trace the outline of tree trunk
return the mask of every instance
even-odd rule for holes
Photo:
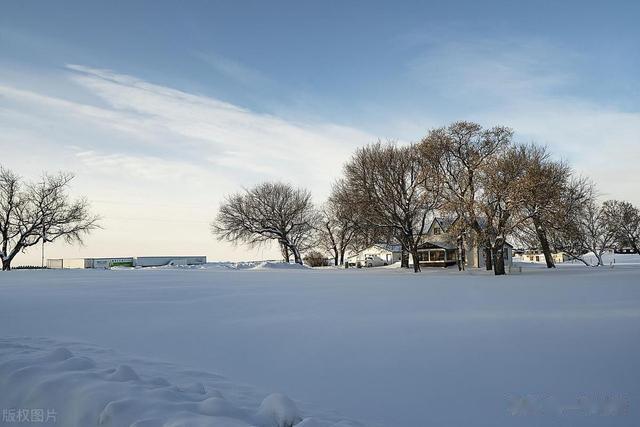
[[[463,271],[467,268],[465,264],[466,262],[464,254],[464,239],[460,238],[459,240],[458,238],[458,248],[457,255],[458,265],[459,271]]]
[[[404,268],[409,268],[409,253],[408,253],[403,250],[402,249],[401,260],[401,267]]]
[[[552,256],[550,247],[546,233],[540,222],[539,218],[534,218],[533,221],[535,230],[545,258],[547,268],[554,268],[556,267]]]
[[[416,273],[421,271],[420,263],[418,259],[418,251],[417,246],[415,247],[413,247],[411,251],[411,254],[413,258],[413,262],[414,272]]]
[[[281,249],[281,253],[283,257],[284,262],[289,263],[290,261],[290,255],[288,246],[285,243],[281,242],[280,241]]]
[[[505,275],[504,248],[503,243],[498,243],[492,250],[494,265],[494,275]]]
[[[603,264],[602,257],[602,253],[600,252],[594,251],[594,255],[596,256],[597,260],[597,265],[595,266],[602,266]]]
[[[493,244],[489,249],[490,258],[490,262],[495,275],[499,274],[496,272],[497,264],[496,266],[497,258],[497,247]]]
[[[2,258],[2,271],[10,271],[11,269],[11,259],[6,259]]]
[[[334,257],[334,265],[337,266],[339,265],[339,252],[338,248],[336,244],[333,244],[332,250]]]
[[[345,249],[341,249],[340,252],[340,264],[338,265],[344,265],[345,259],[344,261],[345,255]]]
[[[301,257],[300,253],[297,247],[295,246],[291,246],[291,249],[293,253],[295,263],[302,265],[303,265],[303,261]]]
[[[484,249],[485,259],[485,266],[487,271],[489,271],[493,269],[492,251],[490,246],[486,246]]]

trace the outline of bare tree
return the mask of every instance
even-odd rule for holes
[[[60,173],[56,175],[45,174],[39,182],[26,183],[16,174],[9,170],[0,167],[0,259],[2,263],[2,270],[10,270],[12,262],[16,255],[37,244],[52,242],[62,238],[68,243],[82,242],[83,236],[98,227],[98,217],[90,213],[88,201],[84,198],[72,201],[66,192],[74,176],[69,173]]]
[[[311,198],[311,194],[307,190],[294,188],[290,185],[278,182],[266,182],[244,191],[228,196],[221,206],[215,220],[212,224],[212,232],[217,235],[219,240],[224,240],[235,243],[239,242],[253,246],[274,240],[280,245],[284,260],[288,262],[290,253],[294,255],[295,263],[303,264],[301,253],[312,246],[312,240],[314,224],[318,222]]]
[[[584,259],[584,255],[590,252],[595,256],[597,266],[603,265],[602,257],[605,251],[611,247],[615,241],[616,231],[610,225],[604,207],[598,203],[596,191],[594,185],[586,180],[582,179],[574,182],[570,200],[566,203],[570,205],[566,210],[557,229],[554,245],[573,259],[581,261],[586,265],[591,265]],[[577,204],[576,200],[581,200]]]
[[[391,143],[383,144],[379,142],[359,149],[345,166],[345,185],[353,203],[360,213],[360,217],[372,228],[385,230],[391,233],[400,244],[405,252],[412,254],[414,261],[414,271],[419,272],[418,250],[427,226],[427,219],[440,204],[440,182],[433,166],[426,158],[420,155],[416,145],[412,145],[400,147]],[[408,261],[403,257],[403,266],[408,268]]]
[[[420,145],[421,153],[436,166],[444,186],[443,198],[444,196],[443,211],[449,215],[457,218],[456,225],[461,241],[470,238],[470,231],[474,232],[479,244],[485,248],[486,269],[492,269],[491,245],[482,223],[479,199],[483,192],[481,176],[488,162],[504,151],[511,143],[513,133],[510,128],[499,126],[489,129],[484,129],[478,124],[461,120],[445,127],[432,130],[422,141]]]
[[[517,157],[523,174],[521,178],[511,184],[520,200],[522,209],[520,213],[523,221],[518,231],[523,239],[540,248],[544,254],[547,268],[555,268],[548,236],[549,231],[557,226],[558,218],[563,210],[563,196],[571,180],[572,170],[565,162],[553,160],[545,147],[534,144],[525,144],[516,147]]]
[[[513,235],[516,231],[529,217],[521,215],[523,204],[522,195],[519,190],[521,182],[526,179],[524,166],[526,162],[526,151],[520,146],[513,146],[505,152],[490,158],[482,165],[479,181],[483,190],[478,200],[478,208],[484,223],[482,230],[486,242],[490,249],[490,254],[495,275],[505,275],[504,248],[507,237]]]
[[[640,210],[629,202],[614,200],[610,200],[604,203],[603,208],[605,220],[615,235],[618,246],[630,246],[635,252],[640,254],[639,245],[640,247]]]
[[[343,265],[345,261],[345,255],[348,250],[353,249],[355,245],[358,241],[358,237],[364,233],[358,210],[354,206],[343,181],[340,180],[334,184],[332,191],[327,201],[320,210],[321,223],[318,227],[318,245],[334,257],[334,265]]]
[[[605,251],[613,245],[615,241],[615,233],[607,223],[603,208],[594,198],[584,205],[581,226],[585,232],[584,247],[594,254],[596,258],[598,266],[603,265],[602,257]]]
[[[584,215],[583,207],[585,203],[590,203],[594,195],[594,189],[593,185],[587,178],[579,177],[572,177],[564,188],[560,198],[560,202],[555,213],[554,220],[549,222],[550,227],[547,230],[547,238],[552,249],[557,252],[564,252],[569,258],[583,262],[586,265],[590,265],[584,260],[583,256],[587,251],[584,247],[584,229],[581,227],[582,221],[580,220]]]

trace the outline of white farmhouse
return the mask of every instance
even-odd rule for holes
[[[444,267],[452,266],[457,264],[459,258],[458,253],[457,237],[450,233],[451,228],[455,221],[444,218],[436,217],[432,222],[423,237],[423,242],[418,251],[419,262],[421,266]],[[461,255],[466,267],[473,268],[479,268],[485,266],[485,253],[484,248],[478,245],[478,240],[473,232],[472,232],[465,242],[465,247]],[[513,248],[511,244],[505,242],[504,249],[504,253],[505,267],[511,267],[513,260]],[[410,256],[410,264],[413,265],[413,260]]]
[[[422,243],[418,250],[418,262],[425,267],[445,267],[457,265],[459,257],[456,236],[451,235],[450,231],[453,221],[443,218],[434,218],[422,239]],[[349,266],[355,266],[372,267],[392,264],[401,260],[403,252],[400,245],[394,244],[377,243],[366,249],[352,255],[347,258]],[[477,240],[473,234],[468,238],[462,254],[466,267],[479,268],[485,266],[485,250],[477,244]],[[505,267],[511,267],[513,260],[513,246],[505,242],[504,251]],[[413,256],[407,255],[409,259],[409,264],[413,265]]]

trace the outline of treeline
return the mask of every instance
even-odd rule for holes
[[[603,253],[613,245],[629,246],[637,251],[640,234],[640,212],[629,202],[612,200],[600,204],[595,186],[588,178],[578,175],[567,162],[554,159],[543,145],[514,143],[512,130],[501,126],[485,129],[475,123],[461,121],[430,131],[421,141],[407,145],[379,142],[357,149],[344,166],[342,177],[335,182],[328,200],[319,206],[314,206],[310,191],[279,182],[268,182],[226,197],[212,225],[212,231],[222,240],[253,245],[275,240],[280,246],[284,260],[303,263],[303,254],[319,250],[330,255],[336,265],[344,264],[347,252],[360,250],[375,242],[396,242],[417,261],[418,248],[425,242],[425,234],[432,218],[437,216],[449,218],[453,224],[449,232],[461,249],[472,239],[485,251],[486,269],[493,269],[496,275],[505,274],[504,245],[510,239],[541,250],[549,268],[555,267],[552,252],[562,252],[589,265],[583,256],[591,251],[601,266]],[[409,267],[408,256],[403,256],[402,267]],[[412,265],[416,272],[420,271],[419,261]]]

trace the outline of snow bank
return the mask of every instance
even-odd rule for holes
[[[288,264],[282,261],[270,260],[266,260],[264,261],[253,261],[231,262],[210,262],[205,264],[194,266],[183,266],[177,265],[173,266],[171,265],[163,266],[160,268],[169,269],[180,269],[193,267],[199,269],[227,271],[234,270],[263,269],[290,269],[309,268],[298,264]]]
[[[254,270],[268,270],[275,269],[280,270],[284,269],[289,270],[302,270],[311,268],[304,265],[293,263],[278,262],[266,261],[267,262],[262,262],[253,267]]]
[[[382,268],[389,269],[394,269],[401,268],[401,262],[399,261],[394,263],[382,267]]]
[[[203,265],[203,268],[213,270],[240,270],[252,268],[256,266],[257,262],[247,261],[245,262],[210,262]]]
[[[302,421],[299,411],[294,402],[290,400],[287,396],[280,394],[272,394],[264,399],[257,412],[257,417],[263,425],[276,427],[283,426],[287,426],[287,427],[296,425]]]
[[[602,259],[604,266],[627,265],[640,265],[640,255],[636,254],[617,254],[612,251],[608,251],[603,254]],[[539,261],[530,261],[518,256],[514,256],[514,263],[515,263],[531,267],[538,266],[542,266],[546,268],[546,264],[542,255]],[[582,257],[586,262],[593,266],[597,265],[597,258],[593,252],[589,252]],[[562,263],[556,263],[557,266],[586,266],[581,261],[575,260],[569,260]]]
[[[640,255],[636,254],[616,254],[610,251],[604,253],[602,257],[603,264],[607,266],[615,265],[620,264],[640,264]],[[583,257],[586,261],[592,265],[597,265],[597,257],[591,252],[584,255]],[[573,261],[574,263],[577,261]]]
[[[165,377],[149,377],[136,371],[133,366],[122,364],[116,367],[103,367],[89,357],[74,354],[66,347],[59,347],[42,354],[36,354],[30,346],[15,340],[0,340],[0,408],[4,408],[2,423],[36,423],[47,426],[73,426],[82,427],[91,425],[117,427],[122,426],[146,427],[159,426],[294,427],[326,427],[336,425],[332,422],[303,417],[296,404],[286,396],[276,393],[266,396],[257,407],[246,406],[247,397],[237,403],[227,399],[220,390],[206,388],[202,383],[197,382],[182,386],[171,384]]]
[[[210,262],[205,264],[191,265],[185,265],[177,263],[170,263],[161,266],[143,267],[113,267],[109,270],[134,270],[138,269],[153,270],[214,270],[224,271],[237,270],[258,269],[262,270],[273,269],[305,269],[309,267],[293,263],[286,263],[282,261],[272,260],[266,260],[264,261],[223,262]]]

